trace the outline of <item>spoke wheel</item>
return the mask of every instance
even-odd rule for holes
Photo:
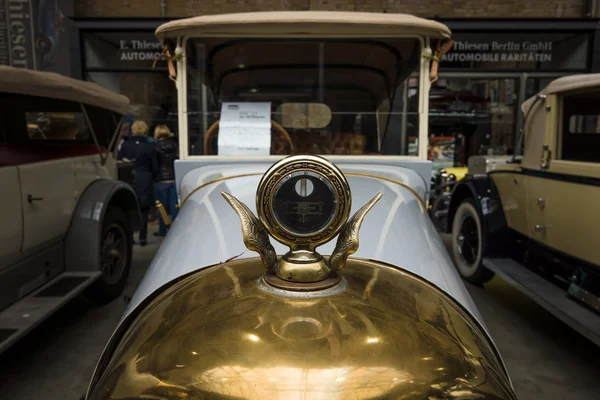
[[[477,225],[472,216],[468,215],[463,218],[463,219],[457,241],[457,250],[467,263],[471,265],[477,261],[479,254],[479,237]]]
[[[84,296],[97,305],[101,305],[107,303],[116,298],[122,293],[125,287],[131,265],[133,236],[129,221],[126,215],[122,209],[114,207],[109,207],[104,216],[101,235],[98,238],[98,246],[99,268],[102,274],[84,293]]]
[[[127,253],[128,251],[126,243],[127,242],[126,235],[124,228],[116,223],[112,223],[102,239],[101,254],[101,267],[106,283],[113,284],[118,282],[125,269],[127,262]]]
[[[452,252],[456,268],[461,276],[472,283],[481,284],[486,282],[493,278],[493,273],[482,265],[483,245],[482,225],[481,218],[472,199],[467,199],[460,204],[455,215],[452,226]]]

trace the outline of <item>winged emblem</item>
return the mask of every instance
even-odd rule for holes
[[[222,191],[221,194],[238,215],[241,221],[244,244],[249,250],[258,252],[262,261],[268,271],[274,271],[277,263],[277,256],[274,248],[270,242],[268,233],[260,221],[246,205],[233,196]]]
[[[343,227],[338,237],[335,248],[329,260],[329,266],[332,271],[336,271],[340,270],[344,267],[349,256],[357,251],[359,246],[359,233],[360,227],[366,215],[370,210],[379,200],[382,196],[382,193],[378,193],[377,195],[355,213],[346,223]]]

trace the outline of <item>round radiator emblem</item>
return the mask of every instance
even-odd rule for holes
[[[265,174],[259,184],[257,192],[257,208],[260,219],[269,233],[278,241],[293,248],[301,246],[315,247],[330,240],[337,235],[348,217],[351,205],[351,197],[349,185],[341,171],[332,163],[321,157],[305,155],[301,156],[290,156],[273,165]]]

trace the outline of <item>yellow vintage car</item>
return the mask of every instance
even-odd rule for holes
[[[565,322],[596,343],[600,344],[600,241],[597,231],[600,216],[596,197],[600,183],[600,125],[598,103],[600,99],[600,74],[584,74],[564,77],[554,80],[544,90],[521,105],[524,116],[523,134],[517,148],[523,147],[522,153],[511,157],[494,157],[474,156],[469,159],[469,173],[453,190],[449,205],[446,230],[452,233],[452,249],[457,268],[463,279],[480,284],[487,282],[497,273]]]
[[[447,182],[454,181],[460,181],[465,176],[468,171],[468,167],[448,167],[443,169],[445,170],[442,172],[442,176],[444,179],[444,174],[446,174],[447,178],[446,177]],[[443,178],[442,181],[444,180]]]
[[[444,168],[440,168],[432,174],[432,179],[431,190],[428,207],[429,213],[432,220],[437,229],[444,230],[447,223],[448,208],[450,203],[451,193],[457,182],[464,178],[468,171],[468,167],[448,167]]]

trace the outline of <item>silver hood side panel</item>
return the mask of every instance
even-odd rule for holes
[[[380,191],[384,195],[367,216],[360,231],[360,248],[354,256],[389,263],[411,272],[435,284],[454,298],[484,325],[481,317],[454,267],[440,238],[422,205],[412,191],[396,183],[372,177],[358,176],[347,176],[352,192],[352,214]],[[256,214],[255,195],[260,175],[221,180],[211,183],[196,191],[185,202],[125,312],[123,319],[145,298],[164,284],[182,275],[222,262],[237,255],[241,258],[254,257],[258,255],[246,249],[243,242],[239,218],[220,195],[222,191],[230,193],[245,203]],[[200,185],[219,178],[252,173],[264,173],[271,163],[238,163],[233,164],[186,167],[187,173],[178,176],[178,185],[181,202]],[[336,163],[345,173],[350,171],[382,176],[404,183],[425,199],[430,179],[424,179],[423,174],[404,167],[385,165],[369,165],[364,163],[359,164],[345,163]],[[331,254],[335,245],[335,239],[317,249],[322,255]],[[288,248],[271,239],[278,254],[284,254]]]

